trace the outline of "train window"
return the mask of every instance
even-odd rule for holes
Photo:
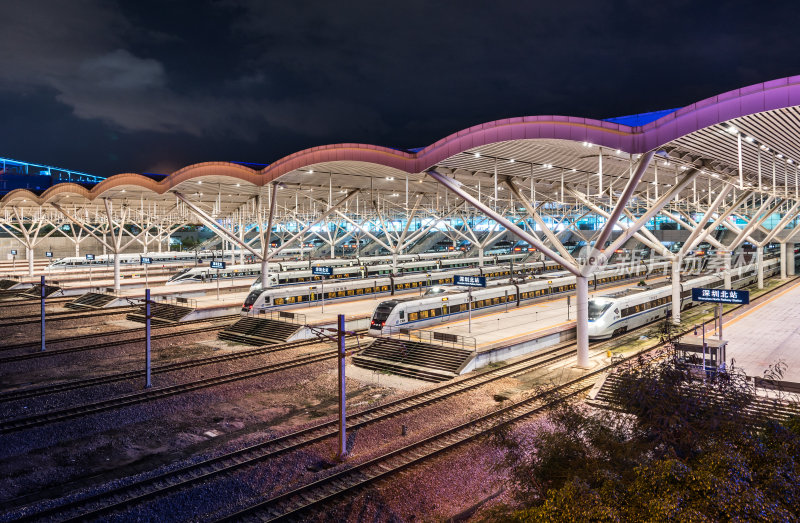
[[[416,321],[418,318],[418,313],[416,312],[412,312],[410,313],[409,314],[409,321]]]
[[[363,289],[359,288],[355,290],[357,295],[362,295],[363,293]]]
[[[354,295],[354,291],[353,289],[349,289],[348,291],[347,289],[347,296],[352,296]]]
[[[420,310],[419,313],[420,318],[423,319],[428,318],[428,310]]]
[[[295,297],[293,296],[291,297],[289,297],[286,299],[287,303],[292,304],[290,303],[295,303]]]
[[[405,313],[403,310],[400,310],[399,313],[399,317],[402,321],[404,319]]]

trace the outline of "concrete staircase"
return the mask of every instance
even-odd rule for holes
[[[227,341],[232,341],[252,345],[259,345],[284,343],[300,329],[302,325],[266,318],[257,318],[245,317],[218,333],[218,338]]]
[[[19,292],[19,297],[30,298],[40,298],[41,296],[42,288],[41,284],[35,284],[30,288],[23,291]],[[57,286],[45,285],[45,296],[47,297],[61,290],[61,288]]]
[[[99,293],[89,292],[82,295],[76,299],[63,305],[67,308],[83,310],[90,309],[102,309],[117,298],[113,295],[103,294]]]
[[[196,309],[186,306],[181,306],[169,303],[160,303],[156,302],[151,304],[151,324],[173,324],[177,323]],[[136,312],[132,312],[126,315],[126,319],[142,323],[146,322],[145,306],[141,305]]]
[[[457,376],[460,372],[473,357],[472,351],[409,340],[386,337],[377,339],[359,355],[353,357],[353,362],[356,366],[372,370],[384,372],[431,382],[440,382],[449,380]]]

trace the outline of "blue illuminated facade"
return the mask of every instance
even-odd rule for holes
[[[0,196],[5,194],[15,189],[26,189],[36,192],[42,192],[54,184],[68,182],[76,183],[86,186],[93,186],[106,178],[70,170],[4,158],[0,158]]]

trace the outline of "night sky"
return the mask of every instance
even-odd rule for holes
[[[0,113],[0,156],[53,165],[106,176],[123,172],[169,173],[188,164],[210,160],[268,163],[306,147],[337,142],[364,142],[399,148],[422,147],[464,127],[505,117],[544,114],[557,114],[603,118],[683,106],[720,92],[771,79],[800,74],[797,3],[741,2],[648,2],[414,1],[199,1],[3,0],[0,4]]]

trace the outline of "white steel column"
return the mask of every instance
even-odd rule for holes
[[[787,276],[794,276],[796,271],[795,270],[796,259],[795,258],[795,244],[796,243],[792,242],[787,243],[788,257]]]
[[[764,276],[763,267],[764,255],[762,247],[757,247],[757,254],[756,258],[758,279],[758,289],[764,289]]]
[[[674,324],[679,324],[681,320],[681,290],[682,288],[680,280],[680,270],[682,258],[679,254],[671,263],[672,305],[672,320]]]
[[[731,272],[731,265],[732,251],[727,251],[724,257],[724,271],[723,275],[724,279],[724,289],[732,289]]]
[[[577,366],[583,368],[589,368],[589,352],[588,329],[588,278],[583,276],[578,276],[576,279],[576,326],[577,348]]]
[[[788,271],[787,269],[788,265],[788,259],[787,244],[784,242],[780,242],[780,275],[781,279],[786,279]]]

